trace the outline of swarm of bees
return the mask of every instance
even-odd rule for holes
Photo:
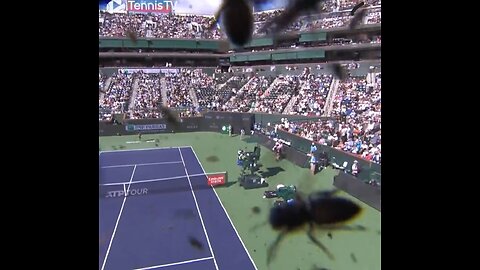
[[[335,256],[313,235],[315,228],[333,230],[337,229],[360,230],[365,230],[362,226],[356,228],[345,226],[346,222],[350,221],[359,215],[361,211],[361,207],[353,201],[342,197],[334,196],[337,190],[312,193],[305,199],[299,196],[290,204],[283,204],[273,207],[270,212],[269,221],[273,229],[280,231],[279,235],[269,248],[267,252],[267,265],[273,260],[279,244],[286,235],[303,227],[308,224],[308,229],[307,234],[310,240],[317,246],[333,261]]]

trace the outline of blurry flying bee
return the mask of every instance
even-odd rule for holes
[[[200,241],[195,238],[191,236],[189,238],[189,242],[191,246],[199,250],[202,250],[203,249],[203,245]]]
[[[138,39],[137,36],[136,32],[132,29],[130,29],[126,31],[126,36],[135,44],[136,44]]]
[[[259,214],[261,211],[260,207],[256,206],[255,205],[252,209],[252,212],[255,214]]]
[[[360,24],[367,13],[367,9],[366,8],[362,8],[357,12],[356,12],[354,16],[350,22],[349,27],[352,30],[357,28]]]
[[[248,43],[251,39],[253,32],[253,24],[254,20],[253,13],[253,8],[248,0],[223,0],[223,1],[219,9],[214,16],[214,21],[210,27],[213,28],[221,16],[226,33],[230,41],[235,45],[242,46]]]
[[[324,252],[332,261],[334,257],[331,253],[319,240],[315,238],[313,234],[315,226],[321,229],[325,228],[332,229],[354,229],[342,225],[347,222],[358,216],[361,211],[361,207],[349,199],[333,196],[338,191],[334,190],[333,191],[317,192],[310,195],[306,200],[299,197],[290,204],[283,204],[273,207],[270,212],[269,221],[273,228],[281,232],[269,248],[267,252],[267,265],[275,257],[276,249],[283,238],[289,233],[301,228],[305,225],[309,225],[307,234],[310,240]],[[365,229],[361,226],[355,229],[357,230]]]
[[[350,256],[352,260],[352,261],[356,263],[357,261],[356,257],[354,253],[351,253]]]
[[[335,77],[341,81],[343,81],[347,79],[348,75],[348,73],[345,67],[338,63],[334,63],[336,64],[333,64],[333,72]]]
[[[355,14],[356,10],[357,10],[365,4],[363,1],[354,6],[350,13],[351,17],[352,16]]]
[[[265,23],[265,25],[261,28],[259,32],[267,32],[273,34],[274,36],[294,22],[296,18],[303,15],[310,14],[318,10],[319,11],[324,8],[319,8],[319,5],[325,0],[291,0],[280,15],[277,16]]]
[[[353,41],[357,43],[369,42],[370,41],[367,35],[368,34],[362,33],[358,33],[360,34],[355,35],[353,39],[352,37],[352,41]]]
[[[168,123],[173,125],[173,126],[175,130],[178,126],[180,122],[180,121],[175,113],[167,107],[160,105],[159,108],[160,112],[162,113],[163,117]]]

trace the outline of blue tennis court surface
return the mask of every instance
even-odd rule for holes
[[[192,148],[188,147],[104,152],[100,152],[99,217],[99,269],[104,270],[160,269],[177,270],[255,270],[256,268],[213,188],[207,185],[206,175]]]

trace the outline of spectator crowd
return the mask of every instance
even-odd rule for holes
[[[373,82],[367,83],[366,77],[351,77],[340,84],[337,94],[334,98],[334,102],[332,114],[337,120],[328,120],[289,122],[285,117],[276,127],[276,129],[281,129],[319,143],[319,144],[331,146],[358,156],[376,163],[381,163],[381,72],[375,75]]]
[[[99,11],[99,36],[104,37],[126,37],[128,32],[134,32],[137,37],[150,38],[204,39],[221,39],[226,37],[223,31],[218,27],[211,27],[214,22],[213,16],[191,15],[142,13],[134,14],[111,13]],[[337,5],[337,1],[326,1],[323,8],[324,12],[310,16],[302,16],[298,18],[284,29],[285,32],[298,31],[308,31],[341,27],[346,27],[351,19],[350,10],[358,1],[340,1],[340,6]],[[258,31],[269,21],[283,12],[280,10],[254,13],[254,35],[262,35],[266,34]],[[369,8],[363,24],[376,24],[381,23],[381,9],[379,6]]]
[[[329,74],[313,73],[310,67],[297,74],[282,74],[275,76],[260,76],[253,73],[249,75],[233,75],[225,83],[217,84],[212,76],[206,74],[200,69],[183,69],[178,72],[165,75],[139,72],[129,73],[119,71],[110,77],[109,87],[99,95],[99,120],[112,120],[113,114],[124,114],[130,119],[159,118],[163,117],[158,107],[165,104],[169,107],[178,109],[178,114],[181,118],[198,116],[201,109],[236,112],[258,112],[318,116],[326,115],[326,109],[333,120],[326,120],[291,122],[285,118],[275,128],[287,131],[324,145],[328,145],[377,163],[381,163],[381,73],[372,73],[362,76],[349,76],[345,81],[339,82],[335,93],[330,94],[331,108],[326,108],[326,101],[332,88],[333,76]],[[103,87],[107,77],[99,73],[99,86]],[[352,63],[346,67],[351,70],[358,68],[357,64]]]

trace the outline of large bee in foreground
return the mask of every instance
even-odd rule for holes
[[[317,239],[313,236],[314,228],[333,230],[366,230],[363,226],[350,227],[345,225],[346,222],[350,221],[361,213],[361,206],[348,199],[335,196],[337,190],[312,193],[306,200],[299,196],[291,203],[286,203],[275,206],[271,210],[269,218],[269,222],[274,229],[281,231],[276,239],[269,248],[267,254],[267,265],[271,262],[275,256],[276,250],[282,239],[289,233],[301,228],[305,225],[308,225],[308,238],[325,253],[330,259],[334,260],[332,253]]]
[[[253,9],[249,0],[223,0],[222,4],[214,16],[215,19],[210,28],[214,27],[220,17],[223,21],[223,26],[224,24],[226,34],[232,43],[238,46],[242,46],[248,43],[252,38],[254,18],[253,13]]]

